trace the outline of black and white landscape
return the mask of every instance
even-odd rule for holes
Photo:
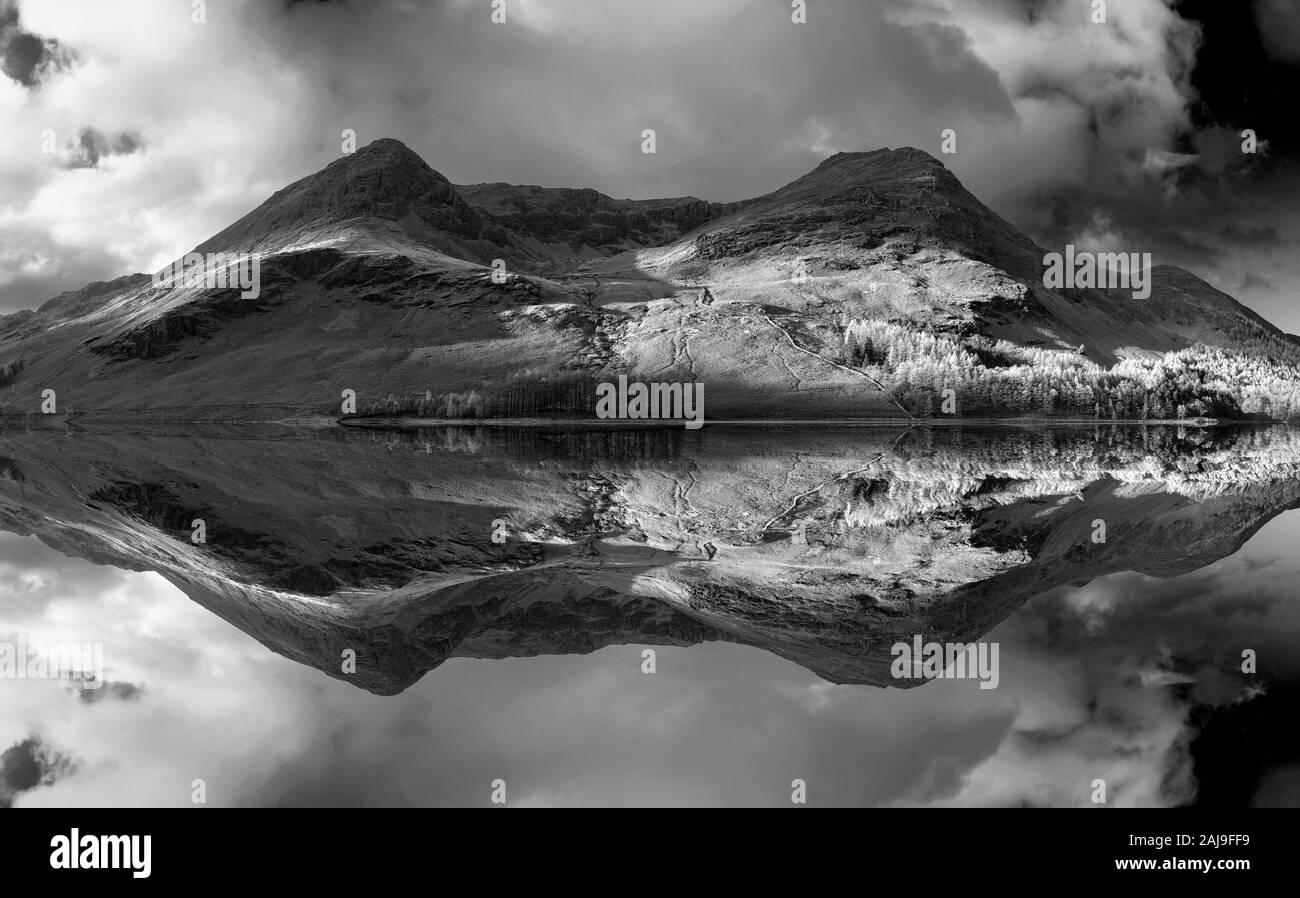
[[[1300,268],[1295,251],[1299,136],[1287,100],[1300,85],[1300,8],[1284,2],[1021,0],[836,2],[477,0],[256,4],[142,3],[106,13],[93,4],[0,2],[0,109],[6,115],[0,201],[0,806],[813,806],[1252,807],[1300,805],[1300,746],[1293,731],[1300,674],[1295,542],[1300,530]]]

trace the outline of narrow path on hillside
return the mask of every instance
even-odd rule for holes
[[[798,345],[789,332],[774,321],[765,312],[760,312],[760,317],[784,336],[787,342],[796,350],[817,359],[821,362],[835,368],[861,377],[869,381],[888,397],[891,402],[910,419],[915,420],[915,416],[893,396],[883,384],[863,371],[836,363]]]

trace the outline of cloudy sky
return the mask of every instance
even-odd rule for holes
[[[0,311],[26,308],[91,281],[147,269],[153,256],[203,241],[287,183],[338,157],[342,129],[353,128],[362,144],[383,136],[400,138],[456,184],[489,181],[592,187],[618,197],[690,195],[723,202],[765,193],[799,176],[832,152],[913,145],[938,154],[942,129],[957,131],[958,153],[941,157],[975,193],[1046,246],[1070,242],[1153,253],[1157,260],[1186,265],[1292,332],[1300,332],[1295,155],[1300,147],[1291,107],[1300,79],[1300,5],[1288,0],[1113,0],[1104,24],[1093,23],[1092,0],[807,0],[807,22],[795,25],[787,0],[505,0],[505,23],[492,23],[492,0],[271,3],[210,0],[198,17],[191,0],[139,0],[117,3],[0,1],[0,300]],[[1257,130],[1261,153],[1241,153],[1241,129]],[[639,152],[644,128],[657,131],[657,154]]]
[[[204,779],[209,805],[370,806],[489,804],[492,780],[505,779],[510,805],[790,805],[790,781],[806,780],[809,805],[1091,806],[1092,781],[1106,779],[1111,806],[1165,806],[1212,794],[1247,803],[1294,806],[1300,803],[1300,770],[1293,724],[1299,672],[1300,607],[1294,600],[1294,547],[1300,512],[1289,512],[1266,525],[1241,552],[1196,572],[1164,581],[1126,573],[1043,594],[983,638],[1000,643],[1000,687],[981,691],[975,681],[938,680],[907,690],[832,685],[784,660],[755,649],[725,644],[659,649],[655,675],[641,673],[641,646],[609,647],[591,655],[484,660],[452,659],[397,697],[378,697],[282,658],[192,602],[160,577],[65,558],[31,538],[0,534],[0,640],[21,632],[31,641],[103,641],[107,686],[90,702],[58,681],[0,680],[0,806],[190,805],[193,780]],[[1265,695],[1235,670],[1241,645],[1257,650]],[[1253,721],[1244,738],[1230,724],[1234,713]]]

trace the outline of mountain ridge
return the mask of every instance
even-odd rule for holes
[[[1026,413],[1136,417],[1289,413],[1300,374],[1300,346],[1260,316],[1183,269],[1155,265],[1150,299],[1139,301],[1120,289],[1047,289],[1042,278],[1043,248],[980,202],[938,158],[912,147],[834,154],[808,173],[769,193],[737,203],[710,203],[693,197],[622,201],[588,189],[483,184],[457,186],[399,141],[385,137],[288,185],[195,249],[203,254],[260,253],[262,288],[258,297],[208,283],[155,286],[138,274],[64,293],[30,312],[0,318],[0,363],[18,369],[0,403],[4,413],[33,413],[45,388],[72,395],[86,412],[182,415],[221,408],[327,415],[340,389],[353,383],[370,411],[498,416],[520,380],[531,399],[508,406],[516,413],[591,416],[583,382],[614,372],[710,382],[712,412],[737,417],[929,417],[950,388],[959,398],[958,415]],[[1227,374],[1244,366],[1256,367],[1246,393]],[[320,386],[327,367],[339,389]]]

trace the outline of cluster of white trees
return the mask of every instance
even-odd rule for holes
[[[923,331],[879,319],[853,319],[840,322],[838,341],[822,352],[838,363],[860,368],[892,386],[896,395],[919,415],[936,414],[944,390],[955,392],[959,415],[1000,414],[1032,414],[1115,419],[1167,419],[1205,416],[1286,419],[1300,415],[1300,347],[1273,337],[1261,337],[1243,351],[1198,345],[1154,358],[1124,360],[1107,368],[1075,352],[1021,346],[1014,343]]]

